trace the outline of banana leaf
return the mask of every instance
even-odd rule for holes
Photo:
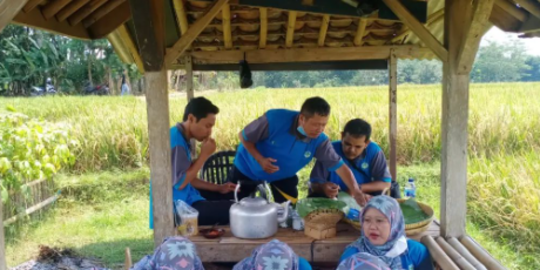
[[[336,209],[343,212],[343,213],[348,214],[349,208],[346,203],[342,202],[343,201],[334,200],[326,198],[307,198],[300,200],[297,204],[296,208],[299,215],[303,218],[315,211],[320,210],[329,210]]]
[[[400,203],[400,206],[404,216],[405,222],[405,224],[412,224],[420,222],[425,220],[429,218],[429,217],[420,207],[417,202],[413,199],[409,199],[405,201]]]

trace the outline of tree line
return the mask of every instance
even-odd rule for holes
[[[138,93],[143,92],[143,78],[135,66],[122,63],[111,45],[106,39],[91,41],[81,41],[22,26],[8,25],[0,35],[0,95],[9,96],[20,96],[29,95],[32,86],[44,86],[46,79],[51,78],[56,88],[64,94],[79,94],[87,84],[97,85],[108,84],[113,94],[119,94],[121,74],[126,76],[133,92]],[[480,48],[471,73],[471,82],[497,82],[540,81],[540,57],[527,54],[524,45],[517,40],[506,43],[498,43],[492,42]],[[282,88],[317,87],[332,87],[388,84],[388,72],[384,70],[347,70],[345,71],[307,71],[285,72],[274,71],[262,72],[253,72],[253,87]],[[442,63],[437,60],[398,60],[398,83],[429,84],[440,83],[442,78]],[[239,72],[195,72],[195,90],[215,89],[222,90],[239,88]],[[184,71],[169,72],[169,87],[181,91],[185,88],[186,79]]]

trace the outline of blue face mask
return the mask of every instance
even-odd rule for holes
[[[307,136],[307,135],[303,127],[304,126],[298,126],[297,131],[301,134],[305,136]]]

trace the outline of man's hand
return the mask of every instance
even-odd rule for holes
[[[207,138],[202,142],[201,149],[201,156],[209,157],[210,156],[215,152],[216,148],[216,144],[214,139],[212,138]]]
[[[360,206],[364,207],[367,203],[367,201],[366,194],[364,194],[359,188],[355,190],[350,193]]]
[[[337,196],[339,192],[339,186],[336,184],[331,182],[327,182],[323,184],[322,185],[322,186],[324,193],[327,197],[332,199],[337,197]]]
[[[234,192],[236,187],[236,184],[232,183],[228,182],[230,183],[226,183],[219,186],[218,192],[222,194],[228,194],[226,193]]]
[[[258,162],[265,172],[269,173],[270,174],[277,172],[279,169],[279,167],[272,164],[278,161],[272,158],[264,158],[260,160],[258,160]]]

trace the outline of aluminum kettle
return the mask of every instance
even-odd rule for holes
[[[278,223],[284,222],[288,216],[288,207],[290,201],[287,202],[284,207],[276,203],[271,203],[261,197],[247,197],[238,202],[238,191],[241,185],[239,181],[235,190],[235,204],[232,205],[229,212],[230,216],[230,227],[232,232],[235,237],[247,239],[259,239],[268,238],[276,234],[278,229]],[[278,212],[283,211],[283,215],[278,218]]]

